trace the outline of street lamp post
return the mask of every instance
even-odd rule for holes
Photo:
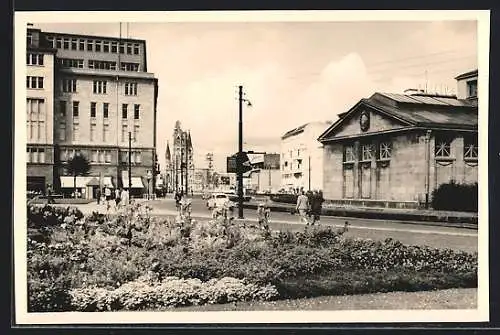
[[[239,132],[238,145],[237,168],[237,174],[238,196],[238,219],[244,219],[243,212],[243,168],[242,164],[243,146],[243,131],[242,114],[243,92],[243,88],[240,84],[238,93],[239,95],[239,119],[238,128]]]
[[[131,140],[132,142],[131,136],[131,132],[129,132],[129,145],[128,162],[128,190],[129,194],[131,194]],[[129,197],[129,202],[130,200],[130,196]]]

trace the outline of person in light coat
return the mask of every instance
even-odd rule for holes
[[[309,225],[308,217],[308,212],[310,208],[308,197],[306,196],[304,191],[302,190],[300,194],[297,199],[296,208],[295,208],[299,215],[301,224],[302,222],[306,224],[307,225]]]

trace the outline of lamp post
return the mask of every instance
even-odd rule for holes
[[[129,140],[129,144],[128,161],[128,188],[129,196],[131,193],[131,143],[132,139],[131,136],[131,132],[128,133]],[[130,200],[130,195],[129,197],[129,202]]]
[[[249,100],[243,98],[243,86],[240,85],[238,90],[239,102],[239,109],[238,138],[238,153],[236,161],[237,161],[237,176],[238,198],[238,219],[244,219],[243,212],[243,126],[242,117],[243,101],[247,102],[247,106],[252,106]]]

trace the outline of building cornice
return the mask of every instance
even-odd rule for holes
[[[109,70],[80,69],[78,68],[59,68],[58,72],[65,74],[72,75],[84,76],[95,77],[104,77],[116,79],[125,78],[129,78],[145,80],[151,80],[156,84],[159,79],[155,78],[153,73],[144,72],[140,72]]]

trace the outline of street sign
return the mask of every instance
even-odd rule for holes
[[[227,157],[227,168],[226,172],[229,173],[237,173],[237,155],[239,154],[234,154],[234,155]],[[253,169],[252,168],[248,155],[246,154],[248,153],[243,152],[242,154],[243,168],[243,173],[247,172]]]

